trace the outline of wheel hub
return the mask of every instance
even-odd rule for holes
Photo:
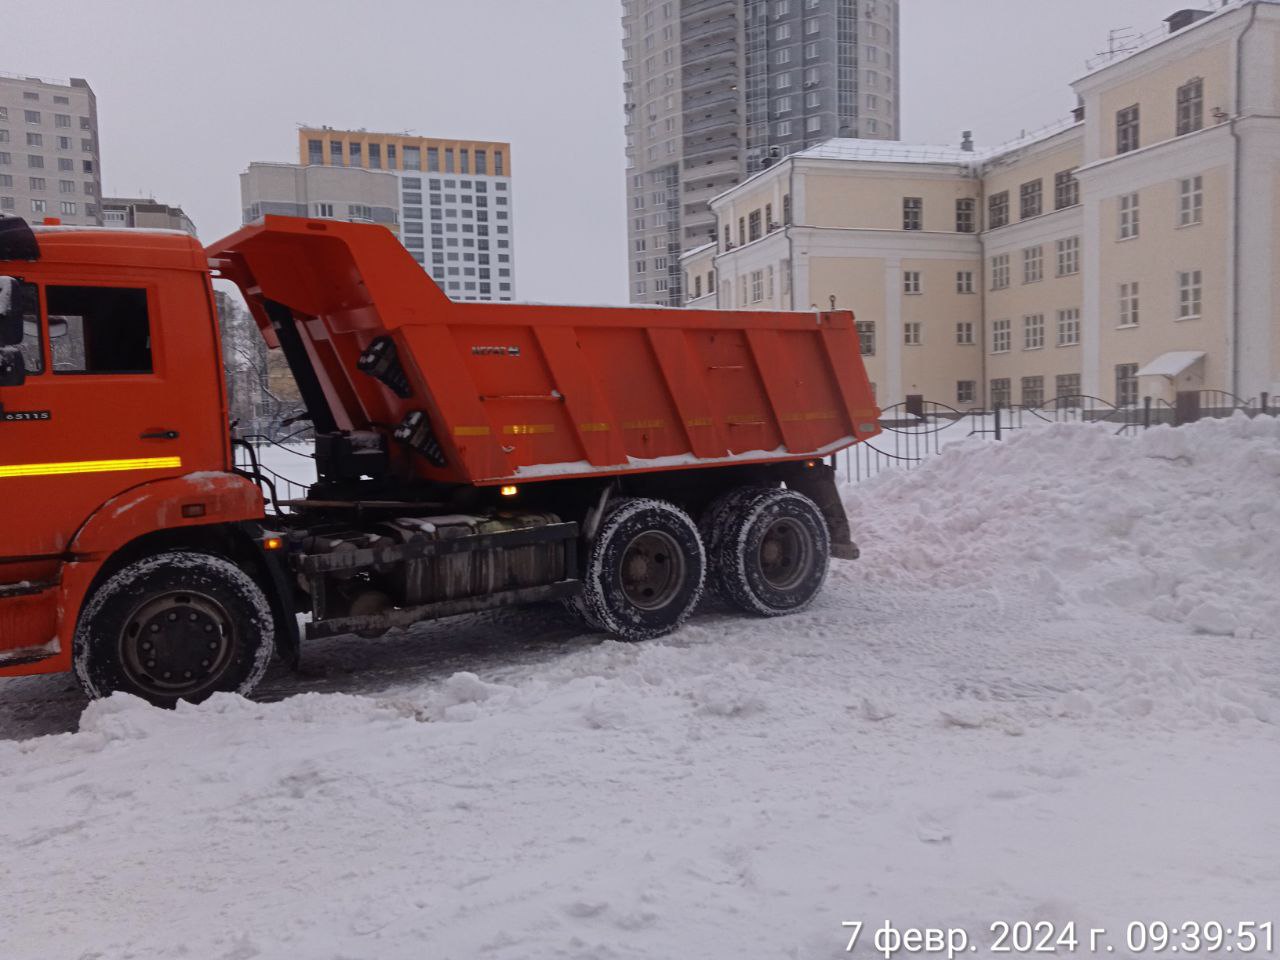
[[[191,592],[172,592],[147,600],[126,619],[120,638],[121,663],[132,682],[147,692],[167,697],[189,695],[216,681],[225,668],[234,648],[235,627],[225,609],[212,598]]]
[[[678,544],[668,535],[659,531],[648,531],[635,537],[623,552],[620,571],[623,590],[629,602],[637,608],[648,611],[660,609],[675,599],[685,579],[685,564]]]
[[[783,590],[793,588],[804,578],[812,562],[813,552],[807,532],[797,521],[789,517],[782,517],[773,521],[765,532],[760,544],[759,561],[762,574],[771,586]]]

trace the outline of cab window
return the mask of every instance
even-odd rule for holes
[[[143,374],[153,372],[151,341],[145,289],[75,286],[48,286],[45,291],[47,322],[51,348],[52,368],[56,374]]]
[[[19,294],[23,299],[21,303],[24,336],[21,346],[25,372],[28,376],[41,374],[44,370],[44,361],[39,318],[37,293],[35,285],[23,285]]]

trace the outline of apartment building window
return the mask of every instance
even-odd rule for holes
[[[781,24],[776,27],[775,34],[775,41],[785,41],[791,38],[791,24]]]
[[[1181,179],[1179,186],[1179,225],[1183,227],[1202,223],[1203,215],[1203,180],[1202,176]]]
[[[789,120],[784,120],[777,123],[776,128],[778,137],[789,137],[792,133],[792,122]]]
[[[28,167],[35,169],[44,169],[43,156],[39,155],[28,155]]]
[[[1079,204],[1079,183],[1072,170],[1058,172],[1055,176],[1055,210],[1062,210]]]
[[[77,211],[77,203],[73,201],[60,201],[60,213],[67,215],[75,215]]]
[[[1074,400],[1080,396],[1081,384],[1081,374],[1072,374],[1060,374],[1055,377],[1055,395],[1060,401],[1066,398],[1071,398],[1070,402],[1062,403],[1063,408],[1076,408],[1079,404]]]
[[[811,35],[819,33],[821,25],[819,20],[816,18],[811,18],[805,21],[805,31],[806,35]]]
[[[764,297],[764,274],[763,270],[751,271],[750,278],[750,294],[752,303],[759,303],[763,301]]]
[[[780,279],[780,289],[781,295],[785,297],[791,293],[792,285],[792,272],[790,260],[782,260],[779,265]]]
[[[1008,407],[1011,402],[1011,380],[1008,378],[997,378],[990,381],[991,402],[993,407]]]
[[[707,275],[707,290],[708,294],[712,294],[716,292],[715,273],[710,271]]]
[[[1070,237],[1056,241],[1056,258],[1057,262],[1056,275],[1062,277],[1079,274],[1080,250],[1080,237]]]
[[[822,125],[822,116],[812,116],[807,119],[806,124],[806,131],[810,133],[817,133],[821,131]]]
[[[903,229],[909,231],[917,231],[922,230],[923,198],[915,197],[908,197],[903,199]]]
[[[789,72],[779,73],[774,84],[776,89],[789,89],[792,85],[792,74]]]
[[[961,233],[966,233],[970,234],[976,232],[976,200],[972,198],[964,198],[956,200],[956,232]]]
[[[634,262],[634,269],[637,274],[644,274],[647,269],[647,261],[643,259]],[[456,255],[451,255],[451,259],[456,259]]]
[[[1080,311],[1076,307],[1057,311],[1057,345],[1061,347],[1080,344]]]
[[[1043,279],[1043,245],[1023,249],[1024,284],[1038,282]]]
[[[397,169],[397,148],[395,144],[388,144],[386,148],[387,169]]]
[[[331,140],[329,145],[330,161],[330,165],[343,165],[343,145],[341,140]]]
[[[1120,283],[1119,294],[1119,326],[1124,327],[1138,326],[1140,317],[1139,292],[1139,282]]]
[[[958,294],[972,294],[975,292],[974,283],[974,275],[973,271],[959,271],[956,275],[956,289]]]
[[[71,125],[71,119],[70,115],[64,114],[55,114],[55,127],[70,129]]]
[[[992,258],[991,263],[992,290],[999,290],[1008,289],[1010,282],[1010,263],[1008,254],[1002,254]]]
[[[368,153],[369,167],[372,169],[382,169],[382,163],[381,144],[373,143],[368,144]]]
[[[765,231],[772,232],[777,226],[773,218],[773,208],[771,203],[766,203],[764,210]]]
[[[821,105],[821,94],[815,91],[807,93],[805,99],[805,106],[809,109],[818,109]]]
[[[349,145],[349,165],[353,167],[363,167],[363,162],[362,157],[363,145],[357,142],[351,142]]]
[[[904,325],[904,345],[922,345],[922,322],[906,322]]]
[[[991,229],[1002,227],[1009,223],[1009,191],[1002,191],[988,197],[988,224]]]
[[[427,147],[427,171],[436,173],[440,172],[440,150],[436,147]]]
[[[334,218],[334,207],[332,203],[315,203],[315,216],[318,218]]]
[[[992,327],[992,353],[1008,353],[1011,349],[1011,320],[1007,319],[994,320]]]
[[[789,226],[792,222],[792,204],[790,194],[783,195],[783,226]]]
[[[31,199],[31,210],[35,213],[43,213],[47,211],[47,202],[43,199]]]
[[[776,99],[775,104],[775,112],[780,114],[790,112],[793,108],[792,96],[788,95]]]
[[[1177,115],[1177,135],[1182,136],[1203,129],[1204,87],[1203,78],[1195,78],[1178,88],[1176,97]]]
[[[488,176],[488,154],[486,150],[477,149],[474,153],[474,158],[475,174]]]
[[[739,245],[745,245],[747,241],[746,224],[746,219],[741,217],[738,220],[738,225]]]
[[[1044,376],[1027,376],[1021,378],[1021,402],[1024,407],[1038,407],[1044,404]]]
[[[739,297],[740,303],[744,305],[748,303],[748,276],[744,274],[739,277],[740,292]]]
[[[1115,365],[1115,390],[1117,406],[1123,407],[1136,405],[1138,400],[1138,387],[1137,376],[1138,364],[1133,363]]]
[[[26,133],[26,145],[28,146],[43,147],[42,134],[41,133]]]
[[[957,381],[956,400],[958,404],[974,404],[976,395],[976,381]]]
[[[12,157],[10,153],[6,152],[0,152],[0,165],[10,165],[12,161]]]
[[[754,241],[759,239],[763,236],[762,221],[762,212],[758,209],[751,212],[748,217],[748,233],[749,241]]]
[[[1139,237],[1140,230],[1139,194],[1135,192],[1119,197],[1119,239],[1123,240]]]
[[[24,118],[26,123],[31,124],[41,124],[41,114],[39,111],[31,110],[24,110]]]
[[[66,194],[74,194],[76,191],[76,186],[75,181],[65,180],[59,180],[59,193]]]
[[[1179,319],[1194,319],[1201,316],[1202,306],[1202,272],[1198,270],[1178,272],[1179,302]]]
[[[1024,350],[1042,349],[1045,344],[1045,327],[1043,314],[1024,316]]]
[[[504,176],[504,153],[500,150],[494,150],[494,176]]]
[[[874,321],[856,321],[856,328],[859,340],[860,352],[863,357],[876,356],[876,326]]]
[[[791,63],[792,53],[791,48],[784,48],[776,51],[775,62],[778,65],[785,65]]]
[[[29,188],[33,191],[44,191],[47,186],[46,179],[42,177],[29,177]]]
[[[348,218],[352,219],[367,220],[372,220],[372,209],[369,205],[355,204],[348,204]]]
[[[974,323],[970,321],[961,321],[956,323],[956,341],[958,345],[974,345],[975,341],[974,332]]]
[[[323,141],[311,138],[308,142],[308,163],[314,165],[323,165]]]
[[[1139,105],[1134,104],[1117,112],[1116,119],[1117,141],[1116,153],[1121,154],[1133,151],[1140,147],[1140,114]]]
[[[733,249],[733,246],[731,236],[731,227],[727,225],[724,228],[724,247],[725,251]],[[638,228],[643,229],[643,225],[641,223]]]
[[[71,172],[74,170],[74,161],[69,158],[58,158],[58,171]]]
[[[910,295],[918,295],[922,293],[921,271],[905,271],[903,275],[904,279],[904,293]]]
[[[0,196],[0,209],[12,210],[16,208],[16,201],[14,197],[10,196]]]
[[[1032,218],[1042,214],[1042,180],[1037,179],[1021,185],[1020,190],[1020,219]]]

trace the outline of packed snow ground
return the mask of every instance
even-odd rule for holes
[[[1129,920],[1280,921],[1280,508],[1280,420],[1240,418],[1118,439],[1105,427],[1066,425],[954,446],[915,472],[885,474],[848,492],[863,560],[836,564],[824,596],[806,613],[778,621],[749,620],[712,605],[667,641],[629,646],[580,635],[555,610],[539,609],[437,624],[381,641],[347,640],[308,648],[306,677],[273,673],[258,704],[229,696],[167,713],[121,697],[84,708],[77,732],[0,742],[0,956],[8,960],[321,958],[325,960],[831,958],[846,955],[843,920],[867,923],[855,955],[872,956],[870,929],[882,924],[965,927],[986,956],[993,921],[1042,920],[1102,928],[1120,958]],[[15,738],[73,723],[82,705],[60,677],[0,684],[0,720]]]

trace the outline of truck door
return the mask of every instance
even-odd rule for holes
[[[191,403],[183,388],[183,370],[166,368],[164,352],[155,341],[158,288],[146,283],[63,283],[53,279],[35,284],[28,295],[22,351],[25,379],[0,388],[0,584],[30,578],[32,563],[55,563],[85,520],[108,500],[138,485],[203,468],[190,465],[180,414]]]

